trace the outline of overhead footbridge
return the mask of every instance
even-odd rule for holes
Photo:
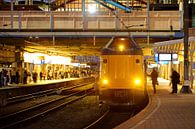
[[[113,13],[109,10],[110,11],[104,12],[100,11],[92,14],[86,11],[84,15],[81,11],[76,11],[72,12],[68,11],[63,12],[47,11],[0,11],[0,36],[2,37],[17,36],[15,37],[21,36],[20,37],[33,35],[40,36],[57,36],[62,37],[66,36],[87,37],[95,36],[104,37],[111,37],[114,35],[128,36],[139,37],[147,37],[147,36],[159,38],[160,37],[168,37],[179,38],[183,37],[182,27],[183,23],[182,18],[182,13],[178,11],[149,11],[149,19],[148,16],[147,11],[134,11],[130,13],[119,12]]]

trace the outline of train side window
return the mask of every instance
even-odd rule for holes
[[[136,59],[136,63],[140,63],[140,60],[138,59]]]
[[[107,63],[107,59],[103,59],[103,63]]]

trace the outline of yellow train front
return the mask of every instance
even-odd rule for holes
[[[145,72],[144,67],[143,54],[142,50],[131,38],[127,38],[115,37],[102,49],[101,55],[100,76],[99,89],[100,101],[105,103],[111,106],[124,105],[138,105],[142,103],[145,99],[146,95],[146,91]]]

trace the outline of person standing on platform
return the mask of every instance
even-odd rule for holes
[[[151,77],[153,89],[154,94],[156,94],[156,86],[158,83],[157,79],[158,77],[158,73],[156,69],[157,68],[153,68],[151,75],[150,74]]]
[[[28,73],[26,69],[24,71],[23,83],[26,84],[27,84]]]
[[[4,80],[3,75],[3,71],[0,71],[0,87],[4,86],[3,85]]]
[[[14,67],[11,71],[11,84],[16,83],[16,69]]]
[[[19,84],[20,74],[19,75],[19,70],[16,71],[15,82],[17,84]]]
[[[33,82],[36,83],[37,81],[37,73],[38,72],[34,71],[32,77],[33,75]]]
[[[171,94],[176,93],[177,93],[178,87],[177,89],[177,84],[181,83],[180,82],[180,76],[178,72],[173,69],[172,70],[171,80],[172,86],[172,90]]]
[[[39,74],[40,78],[40,81],[42,81],[43,77],[43,72],[40,72],[40,76]]]

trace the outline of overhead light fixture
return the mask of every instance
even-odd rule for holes
[[[88,12],[93,13],[97,12],[96,11],[96,5],[94,4],[90,4],[88,7]]]

